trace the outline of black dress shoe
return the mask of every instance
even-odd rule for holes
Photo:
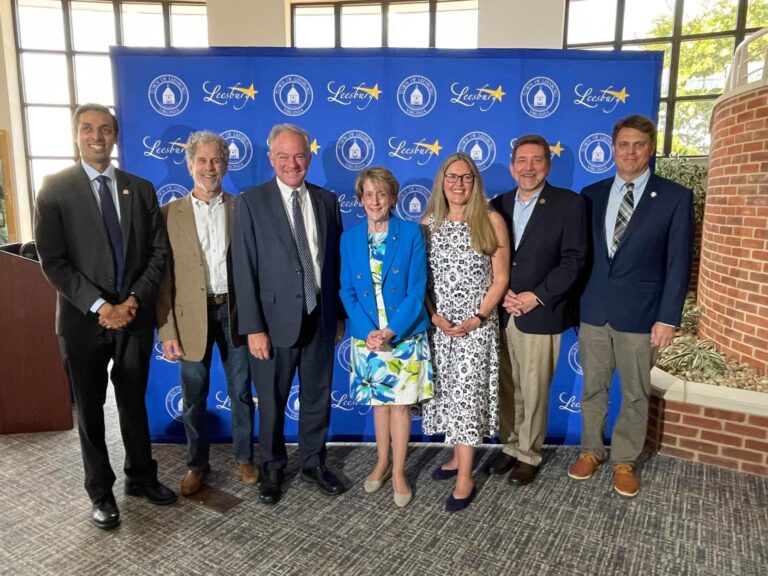
[[[451,513],[460,511],[468,507],[475,497],[477,493],[477,490],[474,486],[471,492],[468,497],[464,498],[455,498],[452,493],[446,501],[446,511]]]
[[[130,482],[126,482],[125,487],[125,494],[131,496],[143,497],[153,504],[160,505],[169,505],[176,502],[176,494],[170,489],[162,484],[158,480],[152,484],[144,485]]]
[[[269,504],[275,504],[280,500],[281,494],[281,486],[283,478],[282,470],[264,470],[259,481],[259,499],[263,502]]]
[[[533,481],[538,473],[540,466],[535,466],[519,461],[512,470],[507,480],[511,484],[526,485]]]
[[[317,484],[321,491],[330,495],[336,495],[340,494],[344,491],[344,487],[334,473],[322,465],[309,468],[303,468],[301,474],[302,479],[307,482]]]
[[[120,519],[119,510],[113,498],[109,498],[101,501],[93,503],[91,518],[92,523],[102,530],[109,530],[115,528],[120,524]]]
[[[489,469],[490,474],[495,475],[503,475],[510,471],[518,462],[517,458],[509,455],[501,451],[494,460]]]

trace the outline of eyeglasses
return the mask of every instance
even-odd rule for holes
[[[473,173],[457,174],[453,173],[446,173],[444,177],[447,182],[451,183],[455,183],[460,180],[463,182],[468,184],[473,182],[474,178],[475,177]]]

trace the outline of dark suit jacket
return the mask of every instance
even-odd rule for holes
[[[128,331],[152,331],[155,324],[155,301],[158,287],[164,275],[168,250],[166,233],[158,205],[154,188],[149,181],[120,170],[115,170],[116,175],[125,261],[125,268],[122,292],[116,293],[113,257],[104,222],[87,175],[81,165],[77,164],[45,179],[36,200],[35,217],[35,238],[44,275],[58,292],[57,302],[56,333],[62,336],[78,337],[99,335],[104,331],[90,308],[100,296],[110,303],[120,303],[133,292],[141,302],[136,318],[129,327]]]
[[[412,222],[406,222],[392,216],[389,220],[382,272],[382,291],[388,327],[395,333],[395,342],[427,330],[429,324],[425,303],[427,272],[425,239],[420,225]],[[372,330],[379,329],[378,309],[370,266],[368,243],[368,224],[366,219],[342,234],[341,297],[349,318],[349,334],[364,341]]]
[[[635,209],[612,261],[608,256],[605,232],[605,217],[608,198],[614,178],[608,178],[585,188],[582,193],[588,201],[593,249],[587,282],[581,301],[581,322],[601,326],[608,322],[615,330],[637,333],[650,333],[653,323],[660,322],[675,326],[679,324],[689,281],[694,225],[692,194],[690,190],[656,175],[651,175],[641,199]]]
[[[198,234],[193,204],[193,196],[190,194],[164,205],[161,210],[168,233],[170,248],[168,272],[160,287],[157,307],[158,341],[179,340],[187,360],[199,362],[203,359],[208,341],[208,310],[205,271],[205,257]],[[226,228],[224,232],[227,246],[227,268],[229,319],[230,336],[235,346],[244,345],[244,340],[237,331],[237,312],[229,245],[233,208],[235,197],[223,191]]]
[[[490,204],[501,214],[508,226],[511,248],[510,289],[516,293],[532,290],[544,304],[521,316],[514,319],[516,327],[524,333],[539,334],[559,334],[576,323],[575,312],[577,297],[574,286],[585,264],[588,246],[587,235],[586,209],[582,198],[571,190],[555,187],[546,182],[516,250],[514,246],[514,229],[513,220],[516,189],[493,199]],[[502,322],[505,327],[509,319],[509,314],[503,311]]]
[[[236,202],[231,243],[234,270],[235,290],[238,296],[239,332],[244,335],[263,332],[268,334],[274,346],[291,347],[299,337],[303,314],[303,279],[301,265],[291,227],[275,178],[268,182],[243,192]],[[334,338],[338,316],[340,261],[339,244],[342,228],[341,217],[336,194],[306,182],[314,213],[317,227],[321,273],[321,320],[325,334],[330,338]]]

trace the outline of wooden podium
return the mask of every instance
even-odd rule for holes
[[[71,429],[73,425],[70,385],[60,358],[57,338],[54,331],[56,293],[43,276],[39,262],[22,257],[7,251],[0,251],[0,434],[65,430]]]

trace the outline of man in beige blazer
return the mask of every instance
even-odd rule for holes
[[[194,182],[194,188],[188,196],[175,200],[160,209],[167,226],[171,249],[169,272],[161,287],[158,302],[158,335],[166,359],[180,362],[180,375],[183,398],[183,418],[187,441],[187,472],[181,483],[181,494],[187,496],[198,492],[209,469],[209,444],[207,436],[207,402],[213,346],[217,345],[222,360],[230,402],[234,454],[242,480],[248,484],[256,484],[259,472],[253,465],[253,448],[252,443],[254,408],[249,368],[248,349],[236,331],[235,302],[230,261],[228,256],[234,197],[222,191],[222,180],[227,171],[229,151],[226,141],[212,132],[200,131],[190,135],[186,149],[187,166]]]

